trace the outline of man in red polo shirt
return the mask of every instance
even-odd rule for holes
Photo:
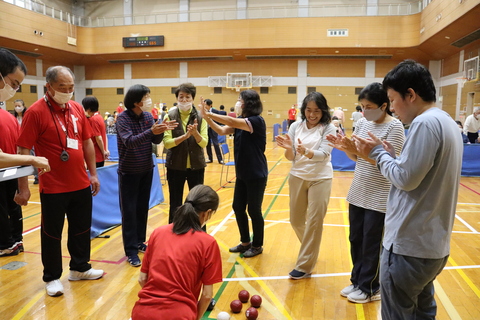
[[[74,89],[74,75],[69,68],[61,66],[53,66],[46,71],[46,82],[47,93],[30,107],[23,120],[23,124],[17,144],[22,154],[29,154],[33,146],[37,155],[46,157],[50,162],[52,170],[47,174],[39,176],[42,218],[41,233],[41,255],[44,268],[43,276],[48,296],[58,296],[63,294],[63,286],[60,280],[62,273],[62,258],[61,245],[62,231],[66,213],[68,220],[68,247],[71,258],[69,280],[93,280],[103,276],[103,270],[94,270],[90,264],[90,233],[92,214],[92,197],[99,192],[100,186],[95,165],[95,151],[91,140],[92,132],[81,105],[71,100]],[[90,179],[83,164],[86,163],[90,174]]]
[[[90,123],[94,137],[91,139],[94,145],[96,166],[98,168],[104,166],[104,162],[108,159],[109,155],[108,144],[106,137],[106,130],[105,123],[102,117],[98,112],[99,104],[97,98],[93,96],[89,96],[82,99],[82,104],[84,108]]]

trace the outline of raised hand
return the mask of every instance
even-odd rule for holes
[[[284,136],[278,135],[276,138],[277,145],[283,148],[288,149],[292,149],[293,147],[293,142],[288,134]]]

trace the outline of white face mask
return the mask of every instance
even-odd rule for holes
[[[180,110],[186,112],[184,111],[188,111],[190,110],[192,106],[192,102],[179,102],[178,101],[177,106]]]
[[[24,111],[25,107],[21,106],[15,106],[15,111],[18,113],[22,113]]]
[[[11,98],[15,95],[16,91],[16,90],[11,87],[10,85],[5,82],[4,77],[0,74],[4,83],[4,88],[0,89],[0,101],[5,101]]]
[[[243,114],[242,113],[242,103],[239,101],[237,101],[235,105],[235,112],[239,115]]]
[[[70,101],[73,95],[73,92],[67,93],[60,92],[56,91],[52,88],[55,94],[53,97],[54,101],[61,105],[65,104],[69,101]]]
[[[152,101],[151,98],[147,98],[146,100],[142,101],[144,106],[140,107],[142,111],[147,112],[149,111],[152,105]]]
[[[384,111],[380,108],[375,108],[377,109],[364,109],[364,117],[369,121],[377,121],[382,115]]]

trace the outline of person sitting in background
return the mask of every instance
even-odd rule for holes
[[[470,143],[475,143],[480,142],[478,131],[480,130],[480,107],[476,107],[473,109],[473,113],[466,118],[465,123],[463,130],[464,130],[464,134],[467,135],[468,139],[469,139]]]
[[[229,111],[228,116],[235,118],[237,117],[237,115],[235,111],[235,109],[236,108],[232,107],[230,109],[230,113]]]
[[[463,126],[461,122],[462,121],[457,120],[454,122],[456,122],[459,128],[462,138],[464,144],[467,143],[465,144],[470,144],[470,142],[468,138],[465,134],[463,130]]]
[[[219,196],[210,186],[198,185],[191,189],[184,204],[178,208],[174,216],[173,223],[155,229],[149,238],[149,244],[144,257],[139,279],[139,283],[142,288],[138,294],[139,298],[132,311],[132,320],[161,319],[201,319],[206,310],[213,296],[213,284],[222,282],[222,265],[220,251],[216,240],[201,229],[217,210],[219,203]]]

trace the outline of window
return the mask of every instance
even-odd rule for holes
[[[171,93],[174,94],[175,94],[175,92],[177,88],[178,87],[171,87]]]
[[[316,87],[307,87],[307,93],[316,92],[316,90],[317,92]]]
[[[117,95],[124,95],[124,88],[117,88]]]
[[[363,88],[355,88],[355,94],[358,95],[359,95]]]
[[[297,87],[288,87],[288,94],[296,94],[297,92]]]
[[[93,95],[93,89],[90,88],[86,88],[86,95],[88,96],[89,95]]]
[[[269,92],[269,87],[260,87],[260,93],[263,94],[268,94]]]
[[[222,87],[214,87],[214,94],[222,94]]]
[[[37,86],[35,85],[31,85],[30,88],[30,93],[36,94],[37,92]]]

